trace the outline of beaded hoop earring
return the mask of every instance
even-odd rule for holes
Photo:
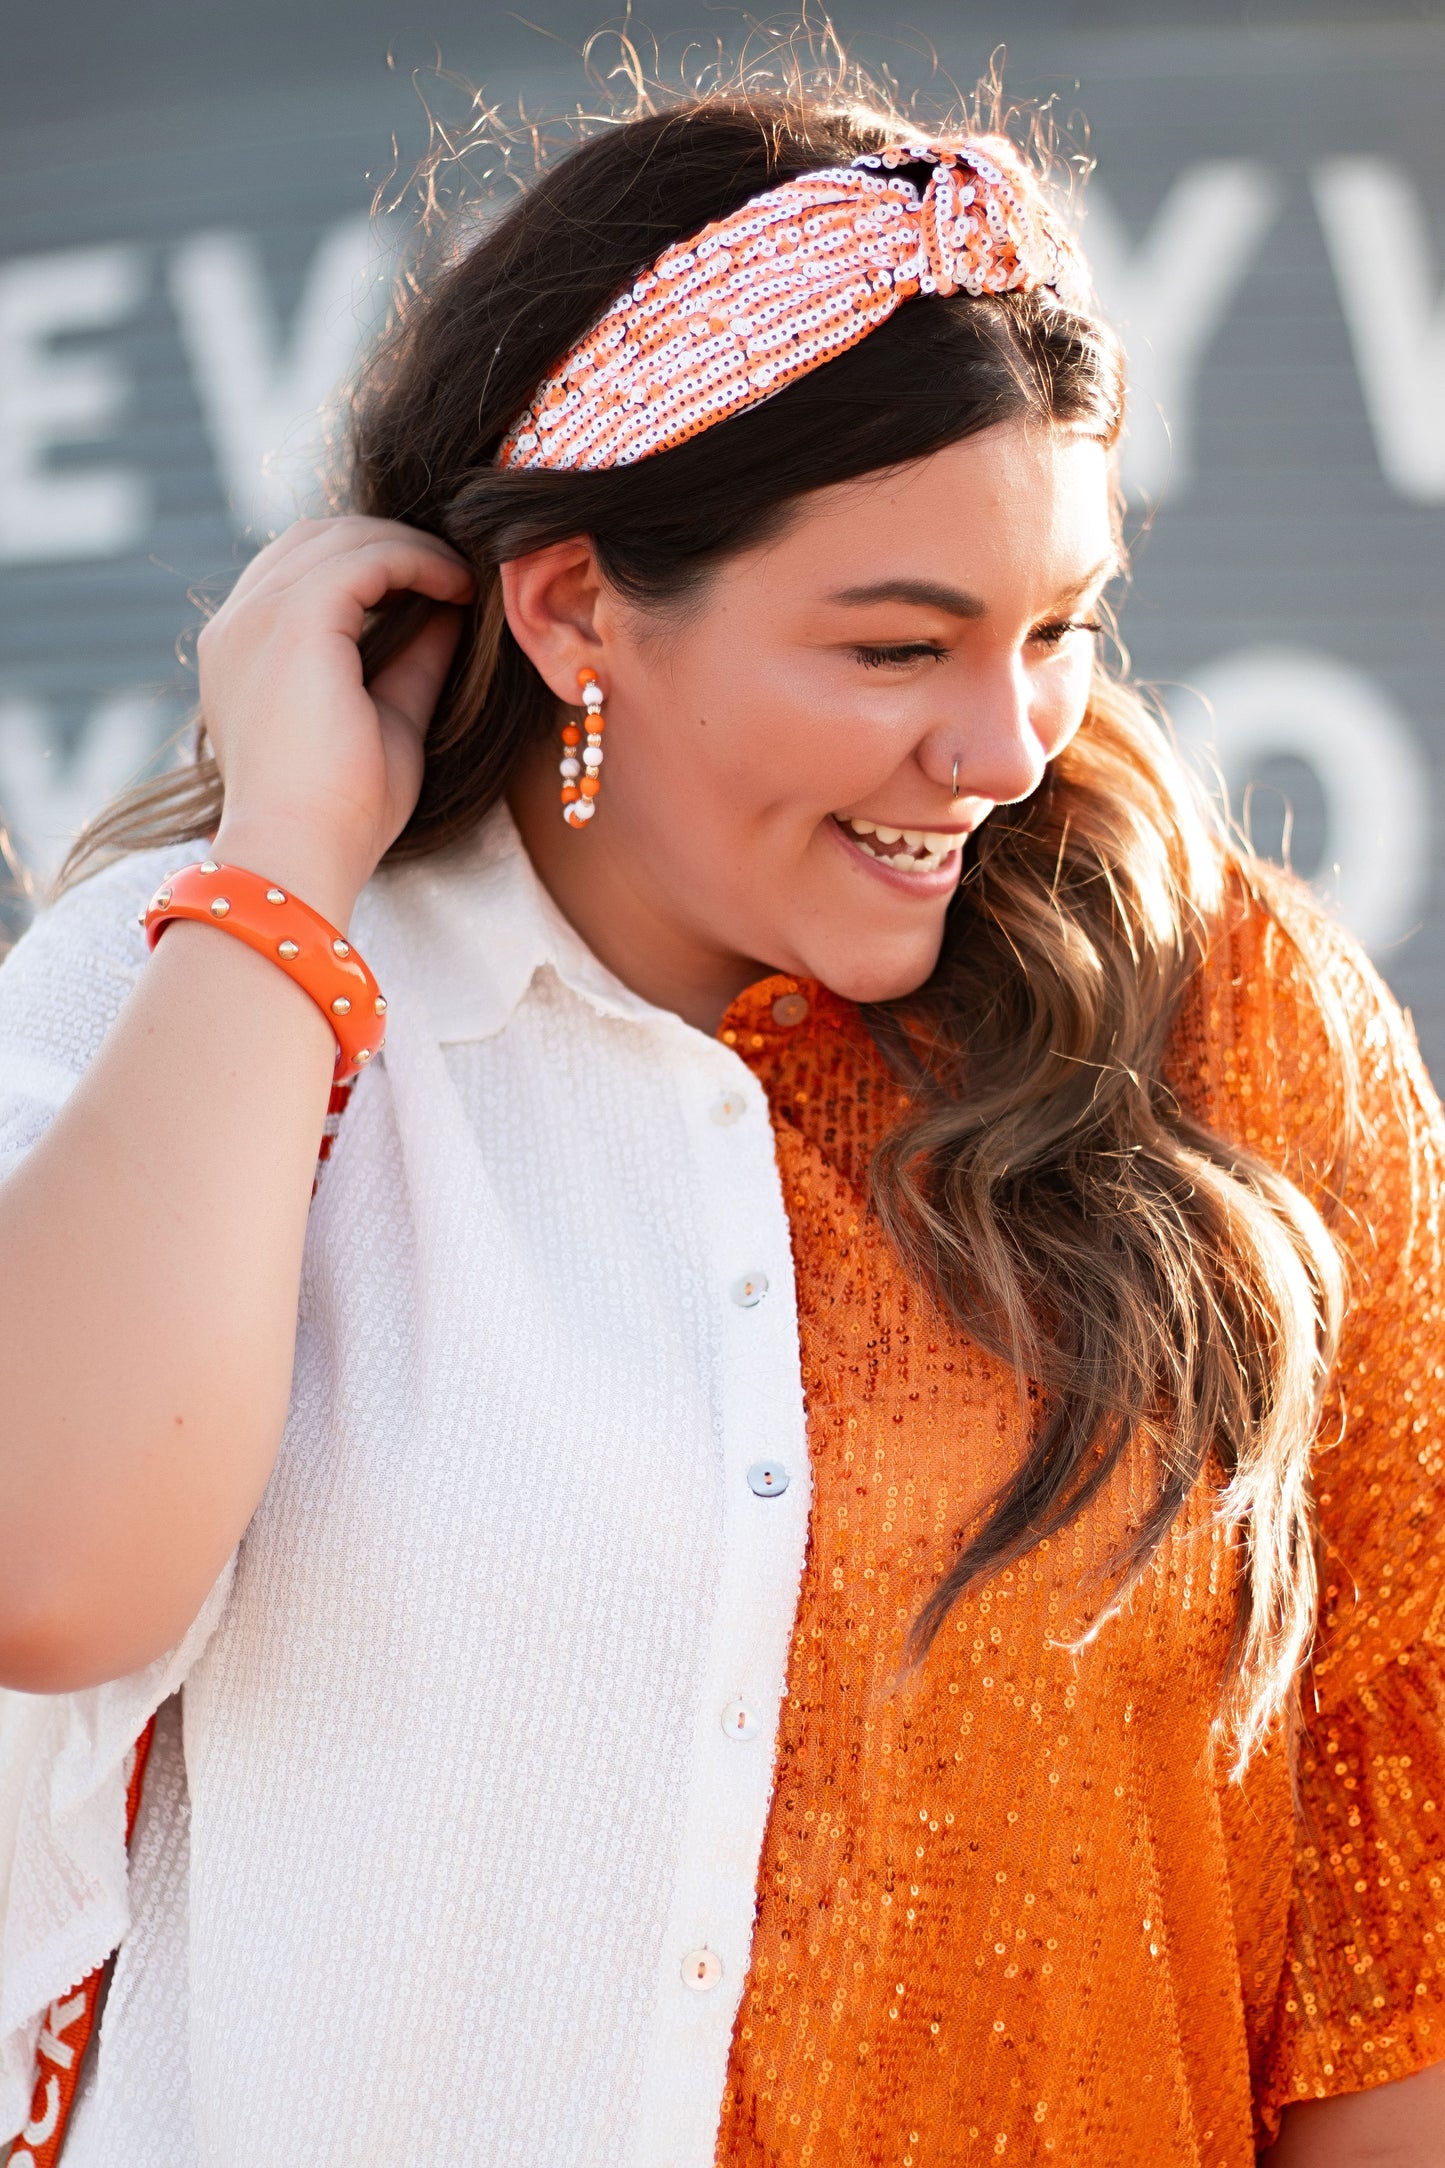
[[[601,739],[605,725],[603,695],[595,673],[589,668],[578,673],[585,713],[586,741],[583,745],[583,729],[570,721],[562,726],[563,756],[560,763],[562,815],[569,827],[582,829],[594,816],[600,789],[600,770],[603,758]]]

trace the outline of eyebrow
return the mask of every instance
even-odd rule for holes
[[[986,614],[986,606],[980,598],[950,585],[921,580],[902,579],[882,582],[836,591],[827,599],[840,606],[857,606],[890,602],[932,609],[962,620],[977,620]],[[1067,591],[1066,599],[1072,599],[1086,592],[1098,583],[1113,577],[1120,568],[1117,556],[1111,552]]]

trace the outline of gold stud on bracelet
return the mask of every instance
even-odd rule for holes
[[[376,1014],[380,1015],[386,1013],[388,1004],[384,996],[378,995],[374,1005]]]
[[[339,937],[332,940],[333,953],[339,958],[345,958],[351,953],[350,944],[344,939]]]
[[[285,903],[287,899],[285,892],[279,888],[272,886],[266,892],[266,900],[273,905],[279,905]]]
[[[362,1048],[357,1050],[356,1054],[354,1058],[359,1063],[364,1063],[370,1060],[372,1054],[372,1050],[368,1048]]]
[[[337,1015],[344,1016],[350,1013],[352,1004],[348,998],[342,996],[333,1000],[331,1004],[332,1012]]]
[[[155,907],[163,909],[171,902],[172,890],[168,887],[164,887],[157,894],[154,900]]]
[[[199,870],[204,875],[215,874],[219,869],[217,862],[208,859],[200,863]]]
[[[224,897],[217,897],[211,902],[210,909],[212,915],[221,918],[229,914],[231,906],[229,900]]]
[[[288,939],[281,941],[278,945],[278,955],[284,960],[288,962],[295,959],[299,953],[299,945],[293,941]]]

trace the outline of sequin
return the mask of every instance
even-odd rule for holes
[[[981,294],[1051,287],[1073,308],[1088,305],[1082,264],[1018,153],[1001,137],[948,137],[895,144],[844,167],[803,174],[753,198],[703,233],[664,250],[651,274],[620,295],[536,391],[498,451],[498,466],[597,469],[634,463],[750,406],[854,345],[916,291]],[[932,168],[924,189],[893,168]]]
[[[806,1021],[780,1028],[770,1004],[795,981],[764,980],[734,1003],[723,1028],[767,1089],[793,1233],[814,1484],[808,1557],[793,1636],[751,1964],[735,2028],[717,2159],[721,2168],[847,2168],[871,2160],[941,2168],[1004,2160],[1115,2168],[1124,2160],[1250,2168],[1288,2100],[1364,2089],[1445,2057],[1445,1123],[1398,1010],[1340,936],[1320,933],[1322,970],[1361,1051],[1366,1127],[1345,1184],[1356,1293],[1315,1463],[1326,1569],[1300,1779],[1308,1819],[1297,1823],[1278,1746],[1234,1786],[1209,1730],[1232,1619],[1234,1576],[1203,1484],[1172,1531],[1133,1605],[1076,1659],[1061,1646],[1087,1617],[1078,1586],[1141,1504],[1141,1468],[1127,1464],[1088,1515],[978,1588],[952,1613],[921,1674],[899,1683],[904,1633],[987,1493],[1021,1450],[1020,1394],[1003,1368],[938,1319],[892,1258],[865,1203],[866,1167],[898,1094],[852,1008],[808,982]],[[1189,1108],[1320,1194],[1331,1158],[1332,1071],[1317,1007],[1291,942],[1253,906],[1224,929],[1176,1024],[1167,1073]]]

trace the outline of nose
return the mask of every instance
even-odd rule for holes
[[[1034,725],[1027,674],[1020,658],[1011,658],[984,679],[973,678],[965,711],[940,716],[918,747],[917,758],[926,775],[952,796],[1007,804],[1027,798],[1040,785],[1047,763],[1046,750]]]

